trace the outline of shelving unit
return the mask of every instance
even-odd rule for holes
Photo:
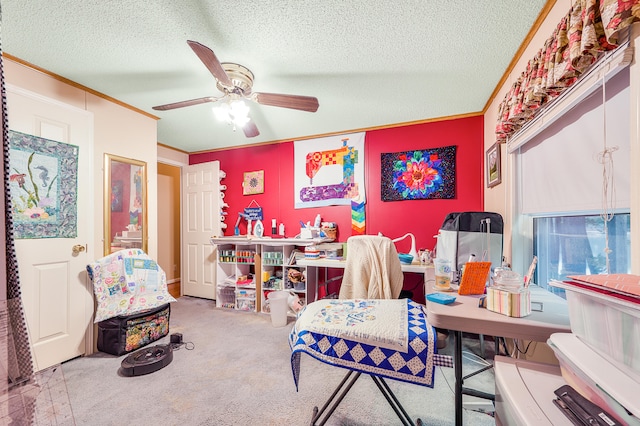
[[[286,290],[294,292],[300,299],[303,305],[310,301],[315,300],[315,282],[311,284],[307,278],[307,271],[305,266],[295,265],[295,260],[304,255],[302,250],[298,249],[299,246],[292,244],[283,244],[275,242],[268,242],[261,245],[262,266],[260,300],[260,311],[264,313],[268,313],[268,309],[265,303],[271,291]]]
[[[260,270],[259,246],[248,242],[244,244],[226,244],[218,246],[218,262],[216,307],[255,312],[257,310],[256,301],[257,289],[256,282],[256,271]]]
[[[281,290],[290,290],[299,297],[303,305],[315,301],[317,289],[316,274],[307,274],[307,266],[295,264],[296,259],[304,257],[304,246],[323,242],[317,239],[279,239],[235,237],[211,238],[211,243],[217,247],[217,292],[216,307],[247,311],[268,313],[266,301],[270,292]]]

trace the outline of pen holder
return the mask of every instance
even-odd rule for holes
[[[498,286],[487,287],[487,304],[486,308],[491,311],[512,317],[525,317],[531,313],[531,307],[530,292],[528,288],[524,287],[517,289],[512,289],[502,288]]]

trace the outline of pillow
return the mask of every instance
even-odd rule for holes
[[[88,265],[87,270],[92,281],[97,303],[97,307],[94,322],[99,322],[117,316],[126,316],[176,301],[168,291],[166,283],[166,274],[158,264],[140,249],[125,249],[106,256]]]

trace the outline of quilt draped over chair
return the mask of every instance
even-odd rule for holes
[[[125,249],[113,253],[95,261],[87,266],[87,270],[92,280],[97,303],[97,308],[95,316],[95,323],[120,315],[126,316],[176,301],[167,290],[166,275],[160,266],[143,251],[139,249]]]
[[[397,299],[403,286],[403,274],[397,251],[391,239],[383,236],[362,235],[348,237],[347,244],[347,256],[344,274],[339,294],[339,299]]]

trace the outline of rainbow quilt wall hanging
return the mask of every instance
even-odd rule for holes
[[[456,146],[447,146],[439,148],[416,150],[393,153],[381,153],[381,200],[386,201],[395,201],[425,199],[455,199],[456,177]]]
[[[350,205],[353,199],[365,204],[364,148],[365,132],[352,134],[335,136],[294,142],[294,160],[295,168],[294,197],[296,209],[336,205]]]

